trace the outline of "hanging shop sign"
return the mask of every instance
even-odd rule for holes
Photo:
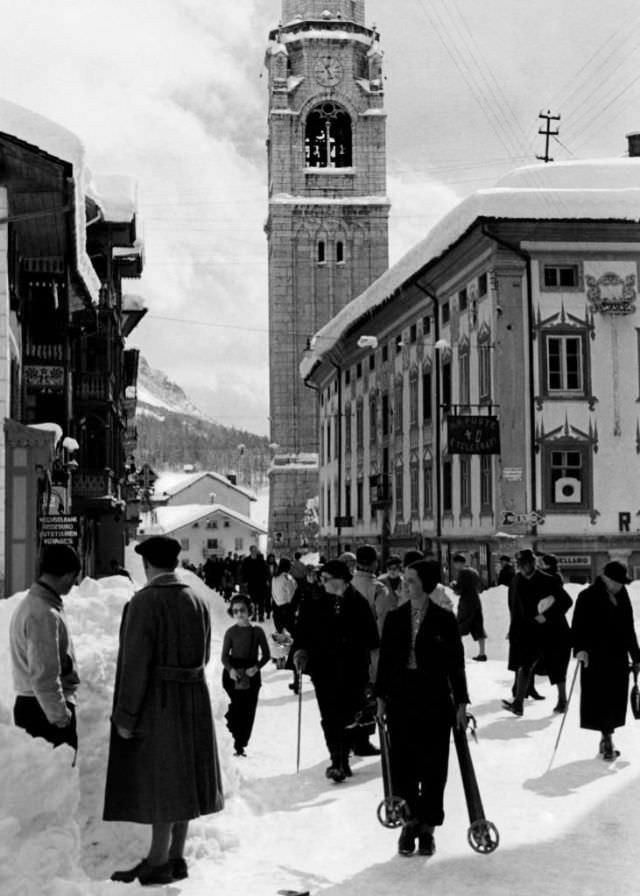
[[[55,365],[25,365],[23,374],[26,388],[31,391],[54,392],[60,392],[64,390],[64,367]]]
[[[499,421],[496,415],[450,415],[447,418],[448,448],[448,454],[471,454],[488,455],[500,453]]]
[[[78,515],[60,514],[44,515],[39,517],[41,540],[42,546],[58,544],[65,544],[77,547],[79,540],[79,519]]]

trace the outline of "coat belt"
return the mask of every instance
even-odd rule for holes
[[[202,664],[201,666],[191,668],[187,667],[159,666],[155,667],[155,676],[157,680],[164,682],[169,681],[187,684],[194,684],[205,680],[205,668]]]

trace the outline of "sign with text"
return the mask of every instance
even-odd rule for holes
[[[523,471],[521,467],[504,467],[502,471],[502,476],[503,480],[511,482],[518,482],[522,481],[522,477]]]
[[[496,415],[453,415],[449,414],[447,418],[448,448],[448,454],[478,454],[483,455],[500,454],[499,422]]]
[[[43,545],[66,544],[77,547],[79,539],[79,519],[78,515],[60,514],[44,515],[39,518],[41,538]]]
[[[534,511],[526,513],[526,512],[503,511],[502,518],[502,526],[515,525],[542,525],[545,521],[545,517]]]

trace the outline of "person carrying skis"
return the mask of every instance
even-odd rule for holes
[[[326,743],[330,756],[330,764],[326,771],[326,776],[337,784],[351,776],[349,755],[352,732],[350,727],[363,707],[364,693],[377,659],[379,638],[374,618],[366,600],[351,585],[351,575],[346,564],[338,560],[331,560],[321,569],[320,576],[325,592],[317,599],[305,602],[295,635],[294,664],[298,672],[307,672],[313,681]]]
[[[469,702],[464,665],[464,650],[454,615],[430,599],[441,579],[441,565],[435,560],[421,560],[409,566],[405,573],[405,584],[409,593],[409,600],[387,614],[382,634],[375,691],[378,698],[378,713],[387,718],[391,747],[391,770],[394,795],[406,801],[410,815],[403,826],[398,843],[398,852],[405,857],[414,854],[418,839],[418,852],[428,857],[435,852],[434,827],[442,825],[444,818],[443,800],[448,771],[449,748],[452,724],[467,729],[466,708]]]
[[[612,736],[615,729],[624,726],[626,718],[629,677],[629,657],[635,673],[640,672],[640,649],[635,631],[633,611],[626,587],[630,582],[625,565],[617,561],[609,561],[593,584],[578,594],[572,622],[572,641],[575,658],[582,664],[581,677],[580,727],[601,732],[599,751],[604,760],[612,762],[620,753],[613,746]]]

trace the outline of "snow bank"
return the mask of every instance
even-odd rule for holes
[[[8,643],[9,620],[22,594],[0,602],[0,752],[3,770],[0,779],[0,892],[5,896],[86,896],[90,894],[114,893],[120,887],[104,881],[116,867],[126,867],[145,855],[148,845],[148,828],[137,825],[105,823],[101,820],[112,699],[121,612],[135,588],[125,577],[116,576],[97,581],[86,578],[65,600],[69,625],[74,641],[82,683],[78,696],[78,721],[80,748],[77,767],[72,769],[73,752],[66,746],[53,750],[42,739],[33,739],[13,726],[11,716],[13,701]],[[226,697],[220,687],[219,658],[222,634],[230,622],[222,599],[193,574],[183,569],[178,572],[210,605],[214,635],[211,662],[208,669],[226,796],[236,793],[240,779],[233,766],[231,744],[222,717],[226,709]],[[194,822],[190,849],[213,856],[230,845],[229,836],[220,829],[217,815]]]

